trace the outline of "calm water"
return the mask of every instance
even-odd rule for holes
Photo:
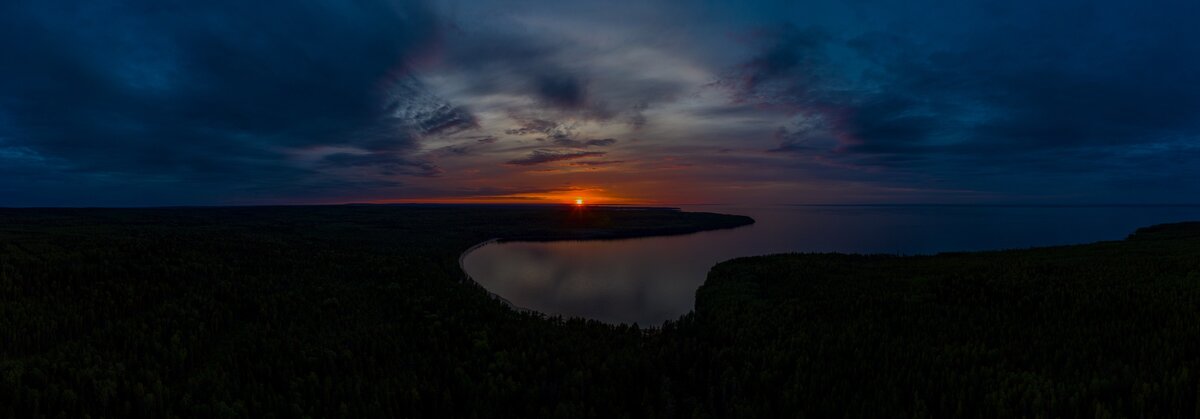
[[[925,254],[947,251],[984,250],[1081,243],[1122,239],[1138,227],[1167,222],[1200,220],[1200,207],[1032,207],[908,206],[764,207],[694,206],[684,210],[750,215],[758,222],[752,226],[680,236],[605,241],[515,242],[487,245],[466,256],[463,266],[469,275],[490,291],[511,301],[514,305],[546,313],[586,317],[608,322],[658,325],[692,310],[695,290],[702,284],[709,269],[716,263],[736,257],[789,252],[835,252]]]

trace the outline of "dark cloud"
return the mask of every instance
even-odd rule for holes
[[[572,148],[606,147],[614,144],[618,141],[612,138],[594,139],[577,139],[577,134],[574,123],[562,123],[544,119],[513,116],[512,117],[519,127],[506,130],[505,134],[512,135],[528,136],[537,135],[541,137],[535,138],[539,141],[548,141],[554,145],[563,147]]]
[[[563,60],[563,56],[578,48],[560,40],[534,37],[527,34],[502,31],[486,32],[475,27],[448,33],[450,39],[443,66],[460,72],[465,76],[466,90],[475,95],[503,94],[523,96],[533,99],[542,110],[558,113],[568,113],[596,119],[609,119],[612,113],[603,103],[589,100],[586,69],[578,69]]]
[[[453,105],[433,95],[417,78],[410,76],[403,76],[396,80],[390,80],[384,91],[386,95],[382,117],[395,121],[402,127],[422,136],[451,135],[479,127],[476,118],[465,107]]]
[[[1031,190],[1098,196],[1181,196],[1200,187],[1196,147],[1200,124],[1200,47],[1199,4],[1193,0],[942,2],[923,0],[876,0],[855,4],[818,0],[796,8],[773,3],[706,3],[684,8],[673,2],[640,2],[620,7],[589,0],[549,4],[527,1],[445,3],[404,0],[212,1],[187,3],[174,0],[0,1],[0,205],[32,202],[105,204],[258,202],[269,197],[291,198],[432,196],[461,186],[464,176],[436,176],[444,170],[489,175],[498,161],[520,166],[568,160],[575,167],[596,167],[619,162],[599,159],[619,138],[638,162],[629,172],[680,166],[663,160],[671,156],[712,169],[683,182],[718,180],[721,184],[839,181],[894,190],[946,189],[1023,194]],[[503,145],[482,133],[517,137]]]
[[[536,195],[559,194],[564,193],[577,192],[579,188],[569,187],[539,187],[517,186],[487,186],[483,187],[458,188],[454,190],[444,192],[444,196],[451,197],[464,197],[490,199],[524,199],[537,200]]]
[[[586,148],[594,146],[601,147],[606,147],[614,144],[618,141],[612,138],[581,140],[577,140],[566,138],[559,138],[554,140],[554,144],[566,147],[575,148]]]
[[[789,23],[775,27],[761,28],[743,37],[743,43],[757,51],[751,58],[737,66],[713,85],[730,90],[735,100],[761,106],[782,106],[798,111],[808,111],[810,106],[822,106],[822,102],[830,100],[831,72],[826,54],[827,45],[833,38],[817,28],[799,28]]]
[[[583,151],[566,152],[540,149],[535,150],[525,157],[506,162],[512,165],[529,166],[555,162],[569,160],[593,157],[600,157],[606,155],[606,152]]]
[[[470,113],[437,98],[406,73],[406,63],[432,51],[439,35],[436,16],[419,3],[403,1],[273,1],[247,2],[223,0],[189,3],[135,0],[90,2],[16,0],[0,4],[0,50],[5,64],[0,70],[0,108],[8,133],[0,133],[7,147],[16,147],[58,162],[79,176],[98,175],[135,184],[154,176],[157,184],[214,182],[233,189],[265,182],[302,184],[320,173],[294,166],[288,150],[325,146],[352,147],[395,156],[412,149],[420,137],[457,131],[475,126]]]
[[[799,28],[789,23],[776,27],[764,28],[751,33],[746,42],[763,44],[763,50],[741,65],[737,73],[737,81],[742,92],[752,92],[763,93],[771,87],[777,87],[783,89],[782,93],[794,94],[811,90],[811,85],[819,83],[825,62],[823,47],[831,38],[818,28]],[[770,86],[775,83],[782,83],[779,86]]]
[[[468,142],[441,147],[434,150],[433,154],[441,156],[466,156],[474,154],[480,149],[498,141],[495,137],[485,137]]]
[[[399,175],[428,176],[436,176],[444,172],[438,166],[432,163],[418,160],[411,160],[395,153],[387,152],[362,153],[361,154],[339,153],[327,155],[322,160],[322,165],[331,168],[368,168],[378,171],[380,175],[390,176]]]
[[[514,121],[518,123],[518,127],[506,130],[505,134],[525,136],[538,135],[537,141],[548,141],[557,146],[573,148],[585,148],[595,146],[603,147],[613,145],[618,141],[613,138],[577,140],[576,123],[563,123],[542,119],[513,116]]]
[[[644,113],[649,107],[648,102],[643,101],[635,104],[631,107],[628,123],[633,130],[640,130],[647,124],[648,120]]]
[[[772,137],[780,146],[768,150],[768,152],[807,153],[813,154],[825,152],[829,150],[829,146],[823,146],[817,145],[815,140],[820,137],[820,132],[810,127],[790,130],[785,127],[779,127],[773,132]],[[721,152],[728,152],[731,150],[725,149]]]
[[[673,77],[643,77],[642,71],[615,71],[603,65],[596,65],[592,61],[614,51],[589,47],[587,43],[566,39],[554,33],[527,27],[517,30],[493,27],[493,20],[460,24],[459,30],[448,33],[447,48],[439,68],[454,73],[464,85],[463,92],[475,96],[499,95],[526,98],[507,104],[509,111],[540,114],[559,119],[571,118],[604,122],[617,120],[635,127],[645,125],[647,116],[642,112],[649,106],[674,100],[691,88],[686,83]],[[635,48],[639,43],[631,42],[626,47]]]
[[[566,134],[571,133],[571,128],[549,120],[534,118],[526,118],[513,116],[513,118],[518,124],[518,128],[509,129],[504,132],[509,135],[544,135],[549,136],[559,134]]]
[[[810,155],[853,165],[919,172],[942,178],[967,178],[966,174],[982,174],[976,181],[1003,182],[1007,179],[1059,172],[1137,178],[1151,168],[1119,163],[1133,159],[1132,148],[1169,150],[1194,140],[1200,121],[1200,44],[1171,41],[1200,37],[1200,29],[1186,22],[1197,10],[1196,4],[1166,2],[1153,8],[1097,8],[1081,2],[1069,7],[1014,3],[996,21],[981,21],[1006,30],[969,29],[963,37],[948,39],[921,38],[921,31],[894,30],[845,38],[833,37],[786,27],[765,32],[756,41],[760,50],[718,84],[731,90],[734,102],[789,111],[798,124],[776,132],[777,147],[769,151]],[[861,67],[861,71],[845,71],[846,62]],[[1040,166],[1029,166],[1030,161],[1050,162]]]
[[[1112,145],[1162,143],[1200,129],[1200,58],[1200,47],[1192,43],[1178,44],[1170,40],[1200,36],[1200,31],[1180,17],[1196,11],[1197,6],[1166,2],[1162,8],[1112,9],[1082,15],[1077,11],[1091,9],[1082,3],[1079,9],[1025,8],[1010,32],[971,37],[955,48],[901,56],[889,51],[906,42],[901,38],[882,43],[877,36],[855,41],[855,47],[866,56],[879,56],[879,72],[873,80],[885,88],[864,103],[885,106],[855,106],[856,117],[847,121],[850,132],[869,151],[926,152],[930,149],[979,156],[1044,150],[1101,147]],[[909,49],[918,46],[907,40]]]
[[[580,161],[569,163],[573,166],[585,166],[589,167],[602,166],[617,165],[627,163],[622,160],[600,160],[598,161]]]
[[[551,106],[568,109],[578,109],[585,106],[587,99],[586,84],[574,76],[565,74],[538,77],[536,82],[537,94],[540,99]]]
[[[929,152],[926,144],[935,140],[940,130],[949,129],[953,121],[939,120],[938,116],[924,112],[920,104],[910,98],[884,95],[865,97],[854,104],[853,108],[838,115],[838,134],[843,141],[838,151],[867,154]]]

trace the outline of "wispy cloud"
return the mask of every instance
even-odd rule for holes
[[[606,155],[606,152],[585,151],[565,152],[550,150],[536,150],[524,157],[508,161],[507,164],[522,166],[530,166],[561,161],[570,160],[593,157],[600,157]]]
[[[585,181],[659,198],[688,186],[690,196],[712,193],[701,200],[779,199],[787,193],[754,194],[753,190],[820,192],[813,201],[837,201],[840,191],[854,189],[854,201],[879,190],[880,200],[921,199],[922,191],[981,191],[976,196],[1119,201],[1166,201],[1200,193],[1196,146],[1200,133],[1200,42],[1200,28],[1191,21],[1200,11],[1193,0],[1166,0],[1145,4],[1100,0],[979,2],[881,1],[864,4],[820,0],[796,7],[781,3],[694,3],[653,0],[618,6],[599,0],[548,3],[530,0],[447,3],[414,0],[212,1],[185,5],[146,0],[113,0],[85,5],[65,0],[10,0],[0,6],[0,204],[137,204],[325,201],[350,198],[443,196],[490,185],[525,185],[527,190]]]

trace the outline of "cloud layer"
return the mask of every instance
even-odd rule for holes
[[[549,191],[589,191],[613,202],[1176,202],[1200,190],[1200,74],[1200,29],[1190,21],[1200,10],[1192,1],[1118,2],[899,2],[733,3],[652,1],[618,7],[606,2],[483,1],[449,5],[405,0],[210,2],[16,0],[0,6],[0,205],[136,205],[437,199],[556,198]]]
[[[260,188],[312,186],[316,188],[348,186],[358,179],[344,179],[321,172],[321,167],[378,165],[407,172],[428,173],[427,164],[404,159],[420,137],[474,124],[469,115],[437,98],[406,74],[409,62],[429,53],[439,36],[432,12],[419,5],[401,2],[248,2],[216,0],[207,2],[101,1],[81,5],[69,1],[6,2],[0,9],[0,48],[7,63],[0,72],[0,113],[6,117],[3,146],[10,164],[26,164],[47,182],[79,180],[124,188],[157,189],[155,182],[168,187],[203,184],[215,193],[249,194]],[[320,146],[344,151],[324,157],[324,165],[306,167],[293,159]]]

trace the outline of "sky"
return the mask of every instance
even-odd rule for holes
[[[593,1],[207,0],[7,0],[0,7],[0,206],[123,206],[300,204],[362,202],[487,202],[565,203],[581,197],[594,204],[831,204],[874,203],[1032,204],[1200,203],[1200,1],[930,1]]]

